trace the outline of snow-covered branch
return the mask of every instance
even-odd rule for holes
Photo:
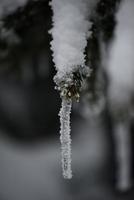
[[[81,89],[83,77],[89,76],[88,69],[85,65],[85,49],[87,45],[87,40],[90,35],[90,29],[92,24],[89,19],[93,8],[97,1],[98,0],[52,0],[50,3],[53,13],[53,26],[50,32],[52,34],[51,49],[53,52],[53,61],[56,67],[57,73],[54,79],[57,85],[57,89],[61,92],[60,93],[62,100],[62,107],[60,113],[61,129],[60,133],[61,133],[62,157],[63,174],[65,178],[71,178],[71,169],[70,162],[71,158],[70,135],[70,128],[69,124],[72,99],[79,100],[79,94]],[[69,112],[66,111],[69,105]],[[66,118],[62,117],[66,115]],[[66,140],[64,143],[64,138]]]

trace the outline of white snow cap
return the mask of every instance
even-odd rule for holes
[[[50,4],[52,8],[53,12],[53,27],[51,31],[53,39],[51,43],[51,48],[53,52],[53,60],[55,64],[57,71],[64,74],[74,71],[74,67],[78,66],[84,66],[85,62],[85,56],[84,54],[85,48],[87,44],[87,39],[89,36],[89,30],[91,26],[91,24],[89,21],[89,17],[95,4],[96,4],[97,0],[52,0]]]

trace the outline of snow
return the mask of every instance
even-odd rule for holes
[[[90,35],[90,28],[92,24],[89,19],[93,9],[96,4],[97,0],[52,0],[50,3],[53,13],[53,26],[49,33],[52,34],[51,49],[53,53],[53,61],[55,65],[57,71],[57,75],[55,76],[56,84],[61,87],[59,83],[63,83],[63,85],[60,89],[61,94],[64,93],[66,87],[69,83],[73,85],[73,72],[80,72],[80,73],[86,69],[85,62],[85,48],[87,45],[87,40]],[[71,104],[71,100],[66,100],[63,94],[62,99],[62,106],[60,112],[60,119],[61,127],[60,134],[62,157],[62,162],[63,176],[68,179],[72,178],[71,161],[71,150],[70,127],[70,120]],[[76,82],[80,80],[75,80]]]
[[[53,52],[53,61],[58,72],[60,72],[64,74],[69,73],[76,70],[78,65],[79,66],[84,66],[85,64],[85,53],[84,55],[85,48],[87,44],[87,39],[89,36],[89,30],[91,26],[91,22],[89,21],[89,17],[92,11],[93,6],[95,5],[97,1],[89,0],[91,1],[85,0],[53,0],[50,4],[52,8],[53,12],[53,27],[50,32],[52,35],[53,39],[51,42],[51,48]]]
[[[59,114],[60,118],[61,127],[60,128],[60,133],[61,149],[62,163],[63,177],[67,179],[71,179],[72,178],[71,161],[71,145],[70,130],[71,132],[70,125],[70,116],[72,104],[71,100],[67,100],[63,98],[62,101],[62,106]]]

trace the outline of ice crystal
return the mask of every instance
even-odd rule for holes
[[[72,104],[72,101],[64,98],[62,98],[62,104],[61,109],[59,113],[61,126],[60,128],[60,132],[61,150],[62,163],[63,177],[66,179],[70,179],[72,178],[71,161],[71,143],[70,130],[71,132],[70,125],[70,116]]]

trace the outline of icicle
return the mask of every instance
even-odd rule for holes
[[[62,98],[62,104],[61,109],[59,113],[61,126],[60,127],[60,133],[61,149],[62,163],[63,177],[66,179],[70,179],[72,178],[71,161],[71,145],[70,130],[70,116],[72,104],[72,100],[67,100],[69,99]]]

